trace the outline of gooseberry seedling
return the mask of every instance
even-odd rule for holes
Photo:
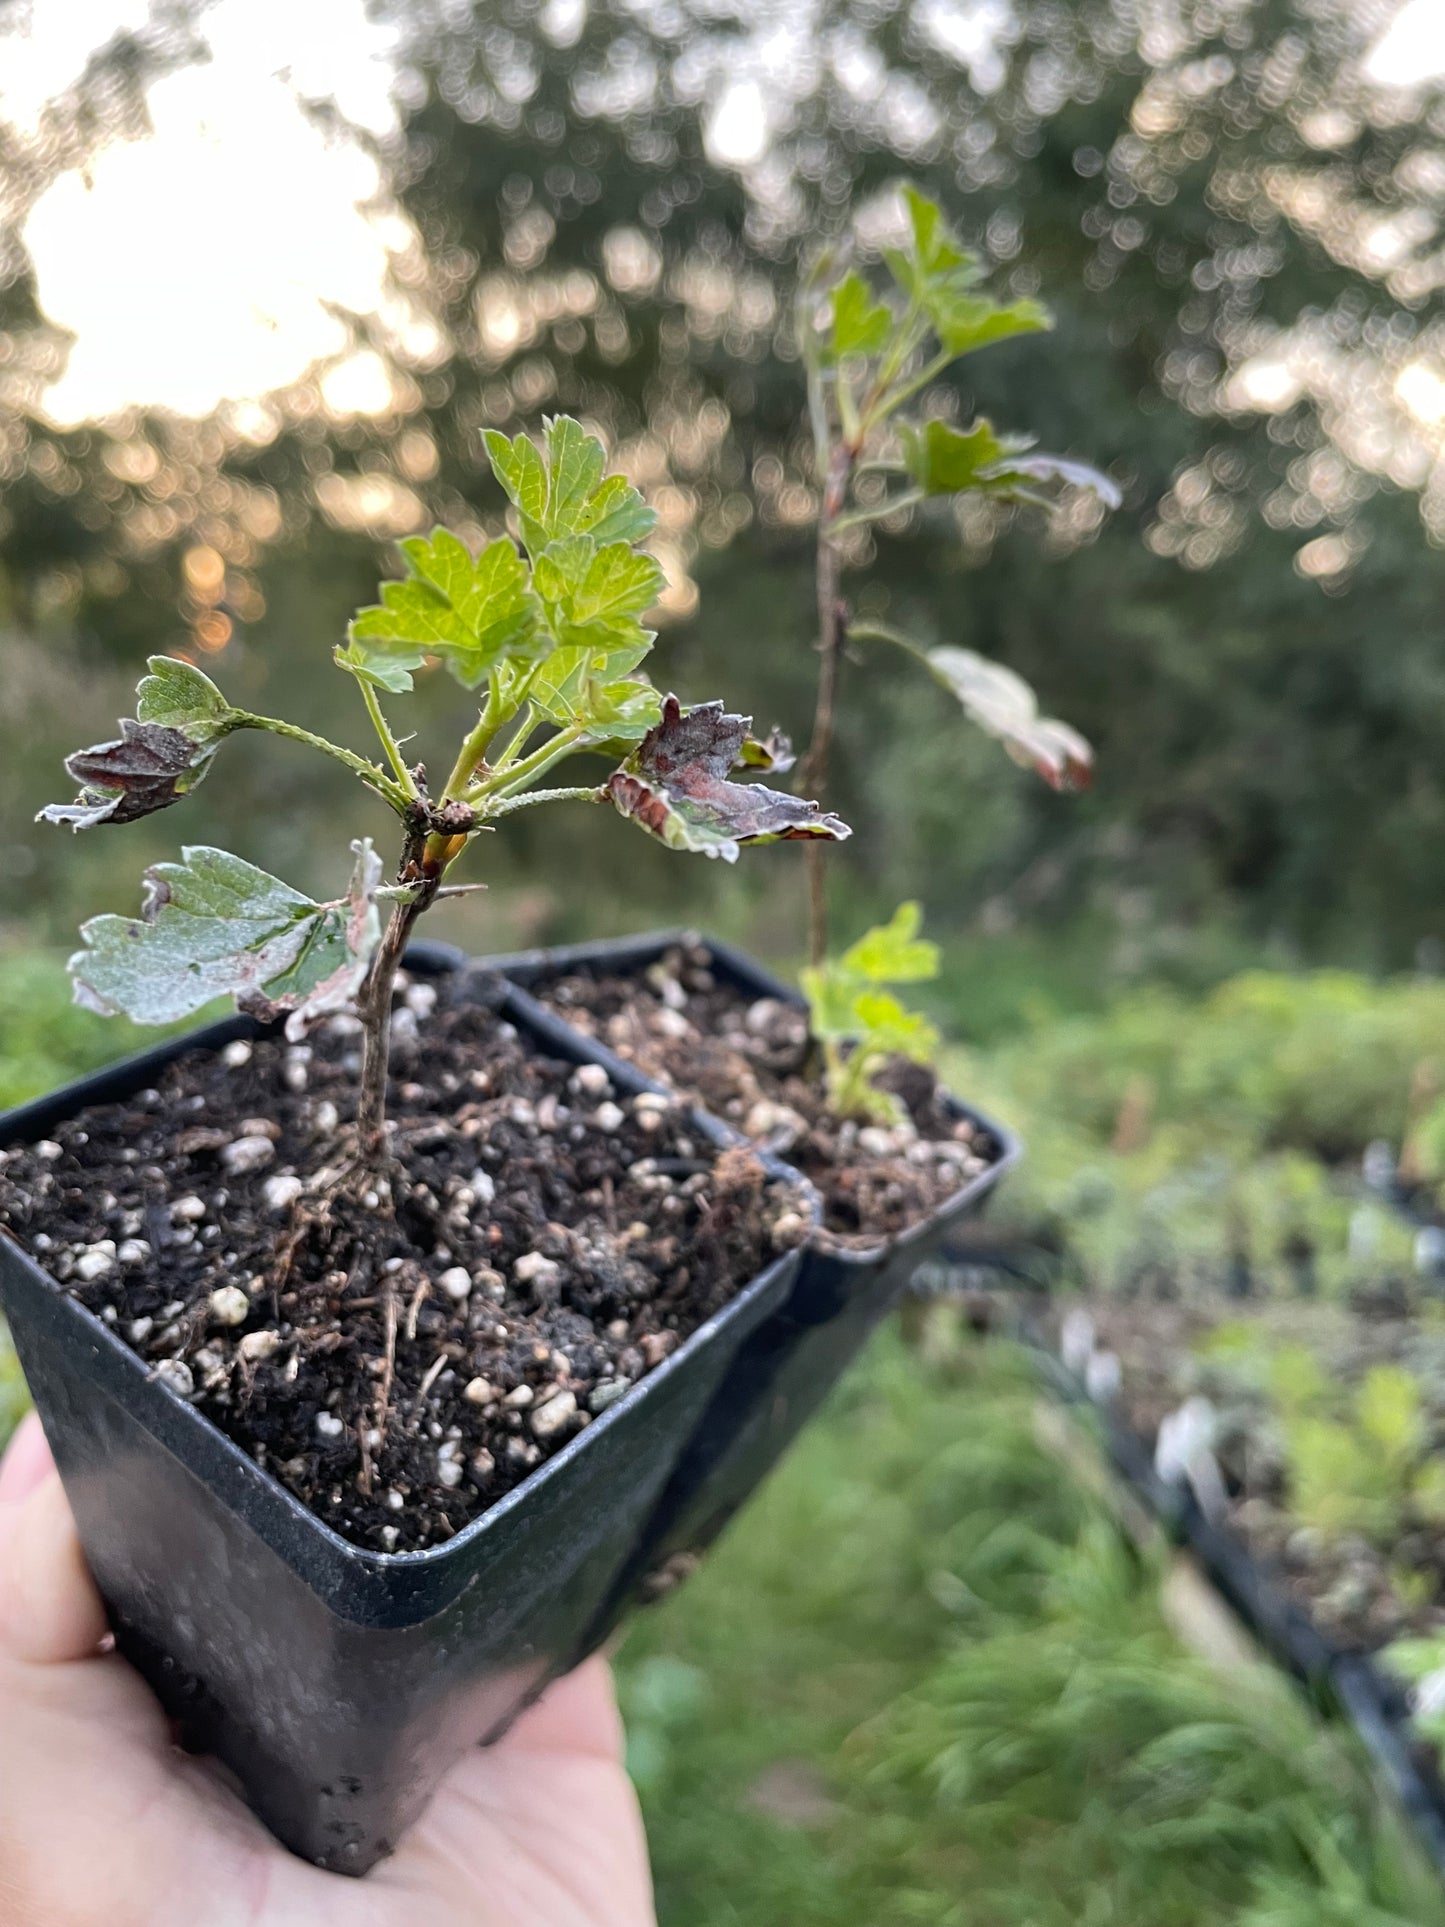
[[[890,1057],[902,1056],[927,1065],[936,1060],[941,1038],[930,1020],[910,1010],[893,994],[891,986],[934,979],[939,971],[938,946],[918,937],[922,912],[915,901],[900,906],[888,924],[872,928],[838,958],[804,969],[800,981],[809,1006],[811,1033],[823,1046],[830,1105],[840,1117],[894,1123],[902,1116],[898,1100],[876,1083],[876,1074]]]
[[[968,717],[1057,789],[1080,788],[1088,782],[1092,759],[1090,747],[1072,727],[1040,715],[1034,693],[1017,673],[961,646],[928,646],[898,628],[857,617],[841,594],[850,533],[930,502],[970,494],[998,501],[1048,507],[1061,486],[1090,491],[1111,508],[1121,500],[1115,482],[1084,463],[1038,451],[1028,437],[1000,433],[983,417],[961,426],[940,418],[919,419],[909,409],[956,361],[999,342],[1051,327],[1048,311],[1033,299],[999,302],[982,291],[982,266],[962,248],[936,203],[906,184],[901,191],[906,238],[883,253],[884,276],[869,280],[835,248],[823,251],[804,279],[798,301],[797,331],[805,368],[820,501],[817,537],[818,677],[812,738],[799,770],[800,788],[826,796],[844,645],[875,643],[898,647],[923,666],[960,704]],[[810,957],[815,967],[822,964],[827,942],[825,879],[822,864],[810,859]]]
[[[515,514],[521,540],[491,539],[476,556],[444,529],[402,543],[408,573],[356,616],[334,660],[356,683],[383,753],[373,761],[297,725],[235,708],[203,672],[178,658],[154,657],[119,739],[78,752],[66,766],[81,787],[76,802],[47,808],[41,818],[79,830],[135,820],[176,803],[204,779],[226,737],[257,729],[304,744],[339,763],[389,806],[401,823],[401,858],[389,883],[369,838],[358,838],[346,897],[319,903],[223,849],[191,848],[148,871],[141,915],[92,918],[70,967],[78,1003],[145,1023],[174,1022],[226,993],[244,1010],[269,1018],[286,1011],[293,1036],[322,1014],[352,1007],[364,1026],[357,1162],[373,1174],[385,1160],[385,1093],[394,979],[417,919],[452,888],[445,881],[469,844],[516,811],[546,803],[607,803],[671,848],[734,861],[741,846],[792,838],[843,839],[847,826],[807,801],[732,779],[733,769],[781,766],[780,746],[761,743],[717,701],[687,708],[640,673],[656,639],[641,619],[666,585],[661,565],[639,547],[656,518],[624,476],[604,474],[604,449],[574,419],[547,422],[544,444],[490,432],[487,453]],[[439,665],[480,702],[445,780],[433,786],[422,764],[409,764],[381,706],[412,691],[415,674]],[[615,767],[604,780],[556,788],[544,780],[581,754],[610,757]]]

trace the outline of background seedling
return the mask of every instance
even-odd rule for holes
[[[823,1045],[829,1094],[833,1108],[841,1117],[897,1122],[902,1112],[898,1100],[876,1083],[876,1074],[890,1056],[900,1055],[928,1065],[936,1059],[942,1040],[933,1023],[906,1008],[888,986],[934,979],[940,966],[937,946],[918,937],[922,914],[916,901],[901,905],[888,924],[872,928],[840,957],[805,969],[800,980],[809,1005],[811,1032]]]
[[[983,268],[959,243],[937,204],[909,184],[901,189],[904,230],[901,245],[883,251],[886,286],[867,278],[838,247],[823,250],[804,279],[798,299],[797,332],[805,367],[820,500],[816,557],[820,665],[810,743],[799,767],[799,788],[822,797],[827,789],[844,645],[872,642],[898,647],[922,665],[961,705],[967,716],[1058,789],[1087,784],[1093,758],[1087,742],[1066,724],[1040,716],[1033,692],[1018,674],[965,648],[926,645],[896,627],[857,618],[841,592],[850,534],[926,503],[971,493],[1047,508],[1060,486],[1089,489],[1111,508],[1121,500],[1115,483],[1085,463],[1039,451],[1028,437],[1001,434],[982,416],[966,426],[909,412],[954,362],[989,346],[1052,326],[1048,311],[1033,299],[1001,303],[982,291]],[[827,908],[823,867],[810,859],[810,961],[820,966],[827,949]]]

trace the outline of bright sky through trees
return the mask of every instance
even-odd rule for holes
[[[374,321],[408,359],[424,359],[440,346],[428,321],[399,296],[388,266],[416,243],[410,228],[389,202],[376,162],[349,133],[308,113],[305,103],[333,99],[343,119],[381,136],[395,131],[396,30],[369,19],[364,0],[217,0],[198,21],[212,58],[157,80],[147,95],[152,137],[111,142],[85,171],[64,171],[42,193],[20,230],[46,317],[75,337],[66,368],[46,394],[46,413],[59,425],[112,416],[137,403],[200,418],[224,401],[255,401],[319,370],[325,404],[336,414],[384,414],[394,399],[382,357],[350,348],[340,310]],[[46,101],[76,79],[89,50],[148,21],[148,0],[36,0],[9,13],[0,36],[0,119],[25,131],[39,127]],[[708,151],[716,164],[745,171],[763,161],[815,22],[808,6],[762,9],[745,58],[704,119]],[[1382,87],[1403,87],[1445,72],[1445,0],[1407,0],[1368,56],[1367,74]],[[929,39],[975,71],[1008,21],[1005,0],[924,0],[918,22]],[[1295,381],[1275,360],[1245,372],[1239,396],[1266,408],[1280,405],[1269,384]],[[1418,382],[1400,400],[1427,419],[1440,411]]]
[[[355,140],[305,114],[304,100],[332,98],[345,117],[381,135],[393,130],[391,35],[368,22],[362,0],[221,0],[201,21],[213,59],[160,78],[147,93],[152,138],[111,142],[86,172],[67,170],[42,194],[21,229],[46,317],[76,337],[65,372],[47,394],[47,413],[60,424],[107,416],[137,402],[202,417],[224,399],[253,399],[294,382],[317,362],[333,361],[324,392],[335,412],[380,413],[392,394],[381,358],[364,352],[345,358],[348,331],[333,309],[380,317],[390,333],[403,337],[419,325],[387,287],[389,257],[408,248],[411,230],[387,204],[377,164]],[[48,96],[74,78],[86,52],[120,27],[143,24],[147,7],[115,0],[38,0],[25,27],[0,41],[0,115],[34,126]]]

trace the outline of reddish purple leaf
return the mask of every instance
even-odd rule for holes
[[[664,700],[662,718],[605,786],[617,809],[670,847],[734,861],[742,845],[798,838],[845,839],[851,832],[845,823],[811,803],[758,785],[730,782],[729,775],[742,759],[749,728],[748,718],[725,713],[718,701],[684,710],[674,695]]]
[[[67,758],[65,769],[81,785],[81,794],[73,805],[51,805],[40,814],[43,820],[80,829],[103,823],[125,823],[147,816],[176,802],[189,788],[214,751],[199,745],[179,729],[129,719],[122,722],[122,738],[80,751]]]

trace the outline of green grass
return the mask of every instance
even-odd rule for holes
[[[0,953],[0,1110],[16,1105],[73,1077],[152,1044],[167,1033],[141,1029],[123,1021],[103,1018],[74,1007],[63,957],[24,952]]]
[[[1023,1132],[1029,1153],[1003,1212],[1047,1244],[1066,1242],[1074,1261],[1070,1274],[1101,1290],[1127,1289],[1165,1274],[1176,1287],[1226,1288],[1243,1267],[1260,1297],[1298,1292],[1301,1254],[1307,1251],[1315,1289],[1329,1298],[1413,1274],[1413,1231],[1382,1207],[1360,1212],[1360,1154],[1377,1137],[1445,1173],[1445,983],[1405,978],[1376,985],[1347,973],[1271,973],[1249,970],[1191,1000],[1161,985],[1147,986],[1103,1008],[1002,1039],[987,1049],[953,1048],[944,1062],[946,1082]]]
[[[648,1817],[663,1927],[1194,1927],[1347,1927],[1445,1922],[1445,1905],[1378,1814],[1346,1741],[1319,1726],[1291,1688],[1264,1667],[1223,1675],[1178,1648],[1158,1608],[1158,1572],[1034,1438],[1035,1391],[1020,1361],[1000,1348],[925,1364],[888,1332],[733,1534],[685,1589],[633,1629],[619,1668],[636,1772]]]
[[[1063,926],[1021,923],[1000,934],[928,932],[941,940],[944,964],[937,981],[917,993],[951,1035],[973,1046],[992,1046],[1019,1037],[1035,1039],[1063,1022],[1101,1017],[1138,994],[1141,984],[1196,1001],[1224,980],[1259,963],[1260,950],[1223,926],[1188,932],[1166,926],[1124,938],[1115,915],[1080,914]],[[862,929],[867,913],[861,905],[840,910],[839,930]]]
[[[0,1320],[0,1449],[4,1445],[28,1407],[28,1398],[17,1360],[4,1323]]]
[[[1330,1160],[1356,1156],[1371,1139],[1384,1137],[1398,1146],[1423,1092],[1435,1095],[1445,1086],[1445,982],[1415,978],[1376,982],[1345,972],[1280,973],[1255,970],[1231,977],[1200,997],[1148,984],[1099,1011],[1046,1022],[999,1045],[996,1066],[1032,1111],[1043,1111],[1088,1142],[1104,1148],[1115,1140],[1125,1110],[1134,1111],[1134,1128],[1170,1129],[1182,1149],[1292,1150]]]

